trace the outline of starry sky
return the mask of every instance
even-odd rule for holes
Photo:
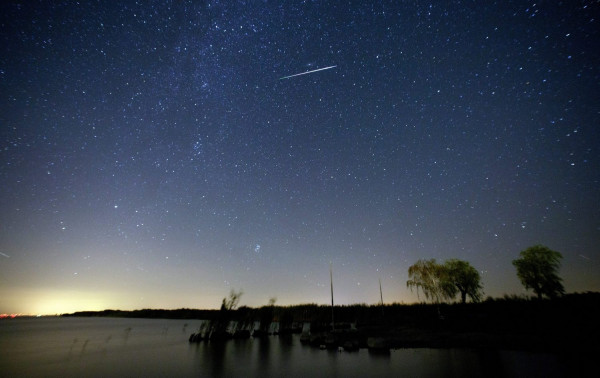
[[[231,289],[244,290],[241,305],[262,306],[275,296],[279,305],[329,302],[329,266],[333,268],[335,303],[377,303],[381,278],[384,302],[416,303],[417,295],[406,288],[407,268],[419,259],[466,259],[481,273],[485,295],[525,294],[511,262],[526,247],[541,243],[564,254],[560,272],[567,292],[600,290],[600,3],[596,1],[344,1],[219,1],[1,2],[0,19],[0,312],[51,314],[83,310],[161,308],[217,308]],[[331,67],[291,78],[281,77]]]

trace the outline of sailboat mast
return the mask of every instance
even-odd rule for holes
[[[332,330],[335,330],[334,321],[334,307],[333,290],[332,271],[332,265],[330,262],[330,277],[331,295],[331,306],[332,324]]]
[[[379,278],[380,294],[381,302],[382,318],[384,315],[384,305],[382,293],[381,279]]]

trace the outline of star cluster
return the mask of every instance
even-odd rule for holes
[[[216,307],[232,287],[244,289],[243,304],[259,306],[275,295],[281,304],[328,301],[329,266],[333,264],[337,303],[378,302],[378,278],[382,280],[386,301],[416,301],[416,296],[406,289],[407,268],[419,258],[466,259],[481,272],[486,294],[523,293],[511,263],[521,250],[539,242],[564,254],[562,274],[567,291],[600,290],[600,151],[599,1],[559,2],[352,2],[341,4],[316,1],[183,1],[117,1],[113,2],[11,2],[0,6],[0,287],[0,312],[62,312],[88,309],[162,307]],[[286,79],[282,77],[336,65],[330,69]]]

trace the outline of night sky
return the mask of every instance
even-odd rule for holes
[[[384,302],[416,303],[417,295],[406,288],[407,268],[421,258],[466,259],[481,273],[485,295],[525,294],[511,262],[526,247],[541,243],[564,254],[560,272],[567,292],[600,290],[600,7],[599,1],[503,1],[401,2],[242,1],[2,2],[0,9],[0,312],[53,314],[81,310],[161,308],[217,308],[231,289],[244,290],[240,305],[262,306],[275,296],[279,305],[329,302],[329,268],[332,264],[336,304],[377,303],[381,278]],[[288,78],[283,77],[327,67],[331,68]]]

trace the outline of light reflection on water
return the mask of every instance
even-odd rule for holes
[[[477,377],[482,376],[557,377],[570,375],[572,367],[568,360],[550,354],[487,350],[483,351],[450,349],[409,349],[393,350],[388,354],[373,354],[363,349],[357,352],[325,351],[301,345],[297,336],[271,337],[264,339],[235,340],[219,343],[188,343],[188,335],[198,329],[202,321],[194,320],[129,319],[111,318],[43,318],[43,319],[0,320],[0,372],[7,376],[74,377],[78,376],[95,377],[143,376],[148,377],[174,376],[215,377],[365,377],[369,376],[386,377]]]

